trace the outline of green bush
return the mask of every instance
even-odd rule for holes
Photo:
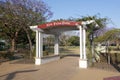
[[[48,51],[43,51],[43,56],[45,56],[49,55]]]
[[[5,59],[13,60],[14,59],[14,55],[13,57],[14,53],[12,52],[6,51],[8,52],[5,52],[1,53],[0,57],[4,58]]]

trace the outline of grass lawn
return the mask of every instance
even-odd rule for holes
[[[62,47],[61,45],[60,50],[60,54],[79,54],[80,50],[79,52],[79,46],[72,46]]]
[[[60,46],[59,51],[60,52],[59,55],[74,54],[79,54],[79,46],[70,46],[64,47],[66,46]],[[45,56],[47,55],[45,54],[52,55],[54,54],[54,47],[52,46],[45,50],[45,53],[43,53]]]

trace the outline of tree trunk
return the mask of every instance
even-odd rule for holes
[[[29,33],[27,29],[23,27],[23,28],[25,31],[26,32],[29,43],[30,53],[30,60],[32,58],[32,54],[33,52],[31,39]]]
[[[15,42],[16,44],[16,39],[18,36],[18,32],[19,30],[15,32],[14,38],[11,39],[11,50],[9,51],[14,52],[15,50],[15,44],[16,46]]]
[[[30,52],[30,60],[32,58],[32,54],[33,52],[31,39],[29,34],[27,32],[27,37],[29,42]]]
[[[14,52],[15,50],[15,40],[14,37],[11,41],[11,47],[10,52]]]

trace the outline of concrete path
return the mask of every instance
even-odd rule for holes
[[[89,68],[87,69],[79,69],[79,71],[74,77],[73,76],[71,80],[103,80],[105,78],[113,76],[120,76],[120,73],[116,72],[105,71],[103,70],[97,69]]]
[[[79,69],[78,65],[79,59],[79,57],[67,57],[60,59],[61,60],[51,62],[46,64],[43,64],[39,66],[37,66],[33,64],[25,64],[9,63],[9,62],[1,64],[0,67],[0,80],[103,80],[104,77],[115,76],[119,75],[120,74],[116,72],[102,71],[104,70],[92,69]]]

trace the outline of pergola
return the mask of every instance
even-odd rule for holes
[[[64,32],[66,31],[75,30],[79,30],[79,36],[80,40],[79,38],[80,48],[80,52],[79,67],[82,68],[87,68],[88,65],[87,64],[86,49],[86,31],[87,27],[86,24],[95,23],[95,21],[93,20],[89,20],[91,21],[83,21],[79,22],[69,21],[62,21],[50,22],[43,24],[35,26],[30,26],[31,29],[35,31],[36,31],[36,53],[35,64],[38,65],[51,61],[55,60],[60,59],[59,57],[53,58],[48,60],[48,61],[41,57],[43,57],[43,33],[48,34],[53,34],[55,36],[54,49],[54,55],[59,55],[59,35]]]

